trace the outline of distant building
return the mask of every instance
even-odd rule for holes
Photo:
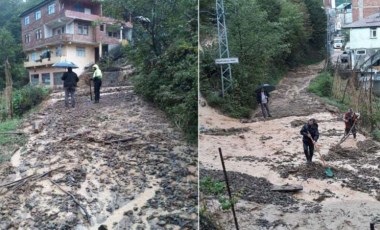
[[[380,49],[380,13],[376,13],[365,18],[354,22],[343,27],[350,30],[350,49],[352,65],[352,68],[356,70],[365,70],[372,66],[372,68],[376,68],[373,66],[379,66],[380,55],[376,55]]]
[[[341,27],[348,24],[352,23],[352,14],[351,3],[344,3],[336,7],[336,30],[341,30]]]
[[[24,65],[28,70],[31,84],[42,84],[53,87],[58,85],[62,85],[61,76],[67,70],[51,67],[54,63],[65,60],[74,62],[79,68],[73,70],[79,75],[84,71],[85,67],[89,66],[97,61],[101,57],[114,48],[123,44],[128,44],[132,38],[132,24],[129,22],[123,22],[107,17],[102,17],[102,7],[100,3],[89,0],[46,0],[25,11],[20,15],[22,26],[22,43],[26,58]]]
[[[380,11],[380,1],[378,0],[352,0],[352,17],[354,22],[360,20],[369,16]]]

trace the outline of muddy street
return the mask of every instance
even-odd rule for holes
[[[16,152],[10,161],[0,166],[0,229],[197,229],[197,150],[186,143],[181,133],[170,124],[164,113],[142,99],[133,92],[133,87],[103,88],[100,104],[93,104],[85,93],[79,95],[76,109],[65,109],[61,93],[53,94],[51,98],[45,102],[41,109],[31,114],[25,122],[22,131],[28,133],[29,138],[27,144]],[[32,125],[37,122],[41,129],[37,130]]]
[[[379,183],[380,167],[380,144],[359,133],[355,141],[351,136],[339,146],[335,146],[344,134],[344,124],[337,109],[322,102],[316,97],[306,91],[309,82],[316,76],[323,66],[322,64],[304,67],[290,72],[279,84],[271,94],[270,110],[273,117],[265,120],[261,118],[261,110],[256,110],[251,121],[241,121],[224,116],[208,106],[199,107],[199,122],[201,129],[199,141],[200,178],[210,177],[218,181],[223,181],[222,165],[219,158],[218,147],[222,149],[230,181],[232,191],[238,198],[236,209],[240,229],[332,229],[369,229],[370,222],[380,217],[380,187]],[[319,151],[315,152],[312,165],[307,166],[302,144],[301,128],[309,118],[315,118],[319,125],[320,138],[318,142]],[[225,229],[235,229],[231,210],[222,211],[217,200],[209,197],[204,200],[209,210]],[[273,185],[287,185],[303,185],[303,191],[292,193],[270,191]],[[322,163],[320,153],[334,173],[334,178],[328,178],[325,173],[325,167]]]

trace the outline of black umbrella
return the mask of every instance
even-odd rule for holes
[[[264,89],[264,91],[268,92],[268,93],[274,90],[275,90],[275,86],[274,86],[267,84],[261,84],[260,86],[256,88],[255,92],[257,93],[261,92],[261,89]]]
[[[54,64],[51,66],[58,68],[66,68],[70,67],[74,69],[75,68],[80,68],[77,65],[72,62],[68,61],[64,60],[66,61],[61,61]]]

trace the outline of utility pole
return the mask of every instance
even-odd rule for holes
[[[222,90],[222,95],[223,97],[228,90],[232,88],[232,82],[231,63],[238,63],[238,58],[230,58],[229,53],[227,33],[227,29],[225,21],[225,16],[224,5],[223,0],[216,0],[217,22],[218,35],[219,53],[219,58],[215,62],[220,65],[221,76]]]

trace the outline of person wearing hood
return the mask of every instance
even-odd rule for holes
[[[65,95],[65,106],[68,107],[69,107],[69,96],[71,99],[71,105],[74,109],[75,105],[75,93],[77,85],[77,83],[79,80],[79,79],[76,73],[72,71],[72,67],[68,67],[68,71],[64,73],[61,79],[62,79],[64,83]]]
[[[100,88],[102,84],[102,72],[97,64],[93,65],[93,67],[94,72],[92,79],[94,82],[94,89],[95,99],[95,103],[99,103],[100,95]]]
[[[303,140],[303,147],[306,158],[308,164],[312,162],[313,155],[315,146],[317,141],[318,141],[319,137],[318,125],[315,119],[311,118],[302,128],[300,132],[300,133],[303,137],[302,142]]]

